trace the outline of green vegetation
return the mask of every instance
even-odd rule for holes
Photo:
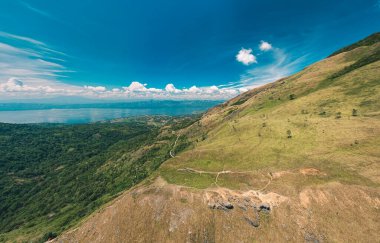
[[[338,182],[343,184],[379,187],[379,180],[372,172],[379,167],[374,161],[380,157],[378,149],[380,142],[379,138],[380,82],[379,78],[380,62],[380,44],[370,45],[319,62],[290,77],[275,82],[245,93],[208,112],[201,121],[206,138],[190,139],[197,142],[176,157],[165,162],[159,169],[160,175],[170,183],[199,188],[216,187],[216,177],[218,172],[231,170],[231,174],[220,174],[218,178],[218,186],[243,189],[263,187],[267,182],[266,174],[276,172],[297,173],[304,168],[313,168],[325,175],[307,178],[299,177],[287,181],[295,188],[301,189],[311,185],[318,185],[330,182]],[[234,110],[228,116],[224,116],[229,110]],[[191,171],[203,171],[203,173],[191,173]],[[192,169],[187,172],[184,168]],[[236,106],[237,101],[240,106]]]
[[[170,118],[166,117],[145,117],[147,118],[129,119],[118,123],[111,122],[80,125],[24,125],[0,124],[0,241],[11,240],[38,240],[45,241],[55,237],[64,230],[72,226],[124,190],[129,188],[138,183],[159,167],[162,162],[169,158],[169,152],[176,138],[175,131],[194,122],[195,117]],[[176,153],[184,148],[183,144],[187,142],[184,136],[178,143]]]
[[[344,201],[357,194],[354,188],[364,188],[375,195],[380,183],[378,175],[380,152],[380,86],[379,33],[340,52],[346,52],[321,61],[292,76],[247,92],[210,110],[199,120],[187,117],[169,119],[164,117],[134,119],[120,122],[70,126],[50,125],[0,125],[0,240],[50,239],[72,226],[103,204],[150,175],[150,180],[145,180],[146,186],[158,176],[172,184],[202,189],[223,187],[231,189],[254,190],[265,193],[270,191],[283,195],[289,195],[293,205],[297,205],[302,192],[315,191],[316,196],[305,204],[314,204],[315,199],[334,198],[322,208],[336,207],[338,201],[333,193],[319,193],[322,187],[343,188],[346,197],[339,197]],[[181,206],[192,205],[192,201],[185,198],[180,200]],[[263,224],[267,225],[273,219],[264,215]],[[324,210],[319,217],[325,219]]]
[[[376,51],[368,56],[366,56],[360,59],[353,64],[348,66],[341,70],[333,74],[330,78],[333,79],[337,78],[346,74],[354,70],[364,66],[366,65],[380,60],[380,50],[376,50]],[[379,35],[380,37],[380,34]]]
[[[370,46],[379,42],[380,42],[380,32],[376,33],[375,33],[353,44],[343,48],[331,54],[329,57],[331,57],[341,53],[350,51],[362,46]]]
[[[292,134],[291,130],[287,130],[287,138],[292,138]]]
[[[353,109],[352,112],[352,116],[358,116],[358,110],[357,109]]]

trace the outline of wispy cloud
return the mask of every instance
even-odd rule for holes
[[[237,86],[251,87],[250,88],[265,84],[279,79],[288,76],[296,71],[300,66],[306,59],[306,55],[297,58],[293,58],[287,53],[285,51],[278,48],[273,48],[273,56],[274,60],[270,63],[262,66],[251,69],[247,71],[241,76]]]
[[[116,99],[226,99],[245,91],[244,89],[212,86],[204,87],[176,88],[173,83],[168,83],[163,89],[150,87],[147,84],[136,81],[131,82],[128,86],[116,88],[108,88],[104,86],[83,85],[85,86],[71,85],[60,82],[60,77],[64,77],[68,73],[73,71],[66,68],[64,61],[67,55],[51,48],[46,44],[40,41],[27,37],[4,32],[0,32],[0,98],[35,98],[61,96],[79,96],[93,98]]]
[[[272,82],[281,78],[288,76],[298,70],[299,67],[305,62],[307,55],[295,58],[284,50],[279,48],[274,47],[269,43],[265,41],[261,41],[259,45],[259,49],[262,53],[269,52],[264,55],[267,55],[266,59],[270,58],[273,60],[265,64],[259,63],[260,65],[254,67],[247,70],[240,76],[240,80],[223,85],[218,87],[240,89],[240,90],[249,88],[249,89],[257,87],[267,83]],[[252,51],[251,49],[243,49],[238,53],[242,56],[240,61],[247,65],[248,63],[246,55],[250,55]],[[254,61],[258,63],[255,56]],[[271,52],[267,51],[271,50]]]
[[[40,89],[29,89],[29,87],[37,87],[64,86],[59,82],[58,77],[63,77],[67,72],[72,72],[65,67],[60,60],[64,57],[64,54],[51,49],[49,46],[42,42],[29,37],[4,32],[0,32],[0,84],[2,84],[3,90],[8,92],[15,91],[35,91]],[[23,85],[15,85],[14,80],[19,80]]]
[[[273,61],[268,64],[261,64],[249,69],[241,76],[239,81],[235,82],[230,82],[224,85],[199,87],[193,85],[188,88],[177,88],[173,83],[169,83],[163,88],[149,87],[146,83],[135,81],[130,82],[127,86],[110,88],[103,86],[95,86],[90,84],[82,86],[65,84],[61,82],[61,77],[65,77],[68,73],[72,71],[67,68],[65,60],[68,55],[52,48],[47,44],[41,41],[28,37],[4,32],[0,32],[0,98],[14,97],[19,98],[28,98],[63,96],[79,96],[93,98],[116,99],[225,99],[230,98],[257,86],[270,82],[288,75],[294,72],[300,65],[303,61],[304,57],[294,59],[294,58],[283,50],[272,46],[267,42],[261,42],[259,47],[265,55],[272,57]],[[257,63],[256,57],[252,53],[252,49],[246,49],[242,48],[236,57],[238,61],[248,65],[252,63]]]
[[[0,37],[11,39],[24,41],[28,42],[32,44],[43,46],[45,46],[45,44],[43,42],[27,37],[16,35],[0,31]]]
[[[42,16],[45,17],[56,20],[56,18],[54,16],[47,12],[42,10],[35,7],[34,7],[28,3],[20,0],[20,1],[18,2],[26,8],[32,11],[37,14]]]

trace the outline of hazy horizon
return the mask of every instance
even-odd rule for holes
[[[325,0],[311,3],[299,0],[286,2],[280,0],[266,1],[191,1],[185,2],[167,1],[159,2],[150,0],[136,1],[74,1],[4,0],[0,5],[0,100],[37,99],[64,97],[68,100],[94,99],[101,100],[168,99],[229,99],[248,90],[290,75],[327,56],[337,49],[359,40],[379,30],[380,3],[376,0],[333,2]]]

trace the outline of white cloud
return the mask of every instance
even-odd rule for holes
[[[201,89],[197,88],[199,87],[193,86],[191,87],[190,87],[188,91],[191,93],[197,93],[201,91]]]
[[[21,87],[23,86],[23,82],[15,78],[12,78],[8,80],[7,84],[11,86],[17,86]]]
[[[106,87],[102,86],[84,86],[85,89],[96,92],[104,92],[106,91]]]
[[[170,93],[180,93],[181,91],[179,89],[175,88],[175,86],[171,83],[169,84],[167,84],[165,88],[166,91]]]
[[[2,32],[0,32],[0,99],[27,98],[36,98],[66,96],[77,96],[90,98],[111,99],[118,99],[122,100],[129,99],[227,99],[239,94],[240,90],[235,88],[211,85],[213,86],[198,87],[194,85],[189,88],[176,88],[173,83],[168,83],[164,89],[149,87],[147,84],[136,81],[131,82],[128,86],[108,88],[104,86],[95,86],[90,84],[82,86],[76,85],[71,85],[60,82],[60,78],[65,76],[67,72],[73,72],[65,67],[65,58],[69,57],[64,53],[51,49],[47,44],[31,38]],[[242,49],[247,57],[238,57],[246,63],[251,63],[256,61],[250,50]]]
[[[124,87],[123,86],[124,90],[132,92],[140,92],[145,91],[147,90],[146,85],[139,83],[141,82],[133,81],[128,87]]]
[[[246,88],[240,88],[238,89],[240,93],[243,93],[248,91],[250,89]]]
[[[15,92],[22,91],[24,89],[24,85],[23,82],[15,78],[10,78],[6,83],[2,84],[0,84],[0,90],[8,92]]]
[[[213,86],[208,87],[204,89],[206,93],[210,94],[217,93],[218,93],[219,89],[217,86],[213,85]]]
[[[239,62],[243,63],[245,65],[249,65],[253,63],[257,63],[256,57],[252,54],[252,49],[246,49],[242,48],[236,56],[236,60]]]
[[[116,88],[108,89],[103,86],[93,86],[89,85],[81,86],[72,86],[63,84],[51,83],[53,85],[43,85],[46,83],[35,80],[22,80],[18,78],[11,78],[5,82],[0,82],[0,98],[8,97],[29,98],[36,98],[60,96],[79,96],[91,98],[112,99],[195,99],[227,99],[246,91],[246,88],[227,88],[212,86],[199,87],[193,86],[189,88],[178,89],[171,83],[167,84],[165,89],[151,88],[147,88],[147,84],[143,84],[136,81],[131,82],[129,86],[121,88]]]
[[[0,96],[11,95],[15,95],[30,96],[38,93],[53,94],[59,92],[67,92],[64,90],[80,90],[81,88],[76,86],[64,84],[58,81],[58,77],[63,77],[68,72],[72,72],[62,65],[61,57],[65,54],[50,49],[45,43],[31,38],[3,32],[0,32],[0,92]]]
[[[268,51],[272,49],[272,45],[271,44],[267,42],[262,40],[259,46],[259,49],[262,51]]]
[[[49,86],[33,85],[27,85],[22,81],[20,79],[14,78],[10,78],[7,82],[3,83],[0,83],[0,92],[7,93],[7,94],[14,93],[19,93],[23,98],[26,94],[28,96],[32,94],[46,94],[61,93],[65,93],[65,89],[53,88]]]

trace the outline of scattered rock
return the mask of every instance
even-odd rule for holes
[[[226,203],[222,203],[223,206],[228,209],[233,209],[234,207],[231,203],[227,202]]]
[[[261,203],[258,209],[259,213],[260,211],[265,213],[269,213],[271,209],[269,204],[267,203]]]
[[[208,204],[208,207],[211,209],[215,209],[216,207],[216,205],[214,204]]]
[[[306,242],[320,243],[318,242],[320,242],[318,238],[314,233],[306,232],[304,238]]]
[[[231,203],[227,202],[215,202],[217,203],[212,203],[207,206],[211,209],[217,209],[227,211],[233,209],[234,207]]]
[[[259,227],[260,223],[259,224],[259,220],[252,220],[246,217],[243,218],[249,223],[247,224],[249,224],[254,227]]]
[[[247,206],[243,205],[242,206],[241,204],[237,206],[244,211],[247,211]]]

